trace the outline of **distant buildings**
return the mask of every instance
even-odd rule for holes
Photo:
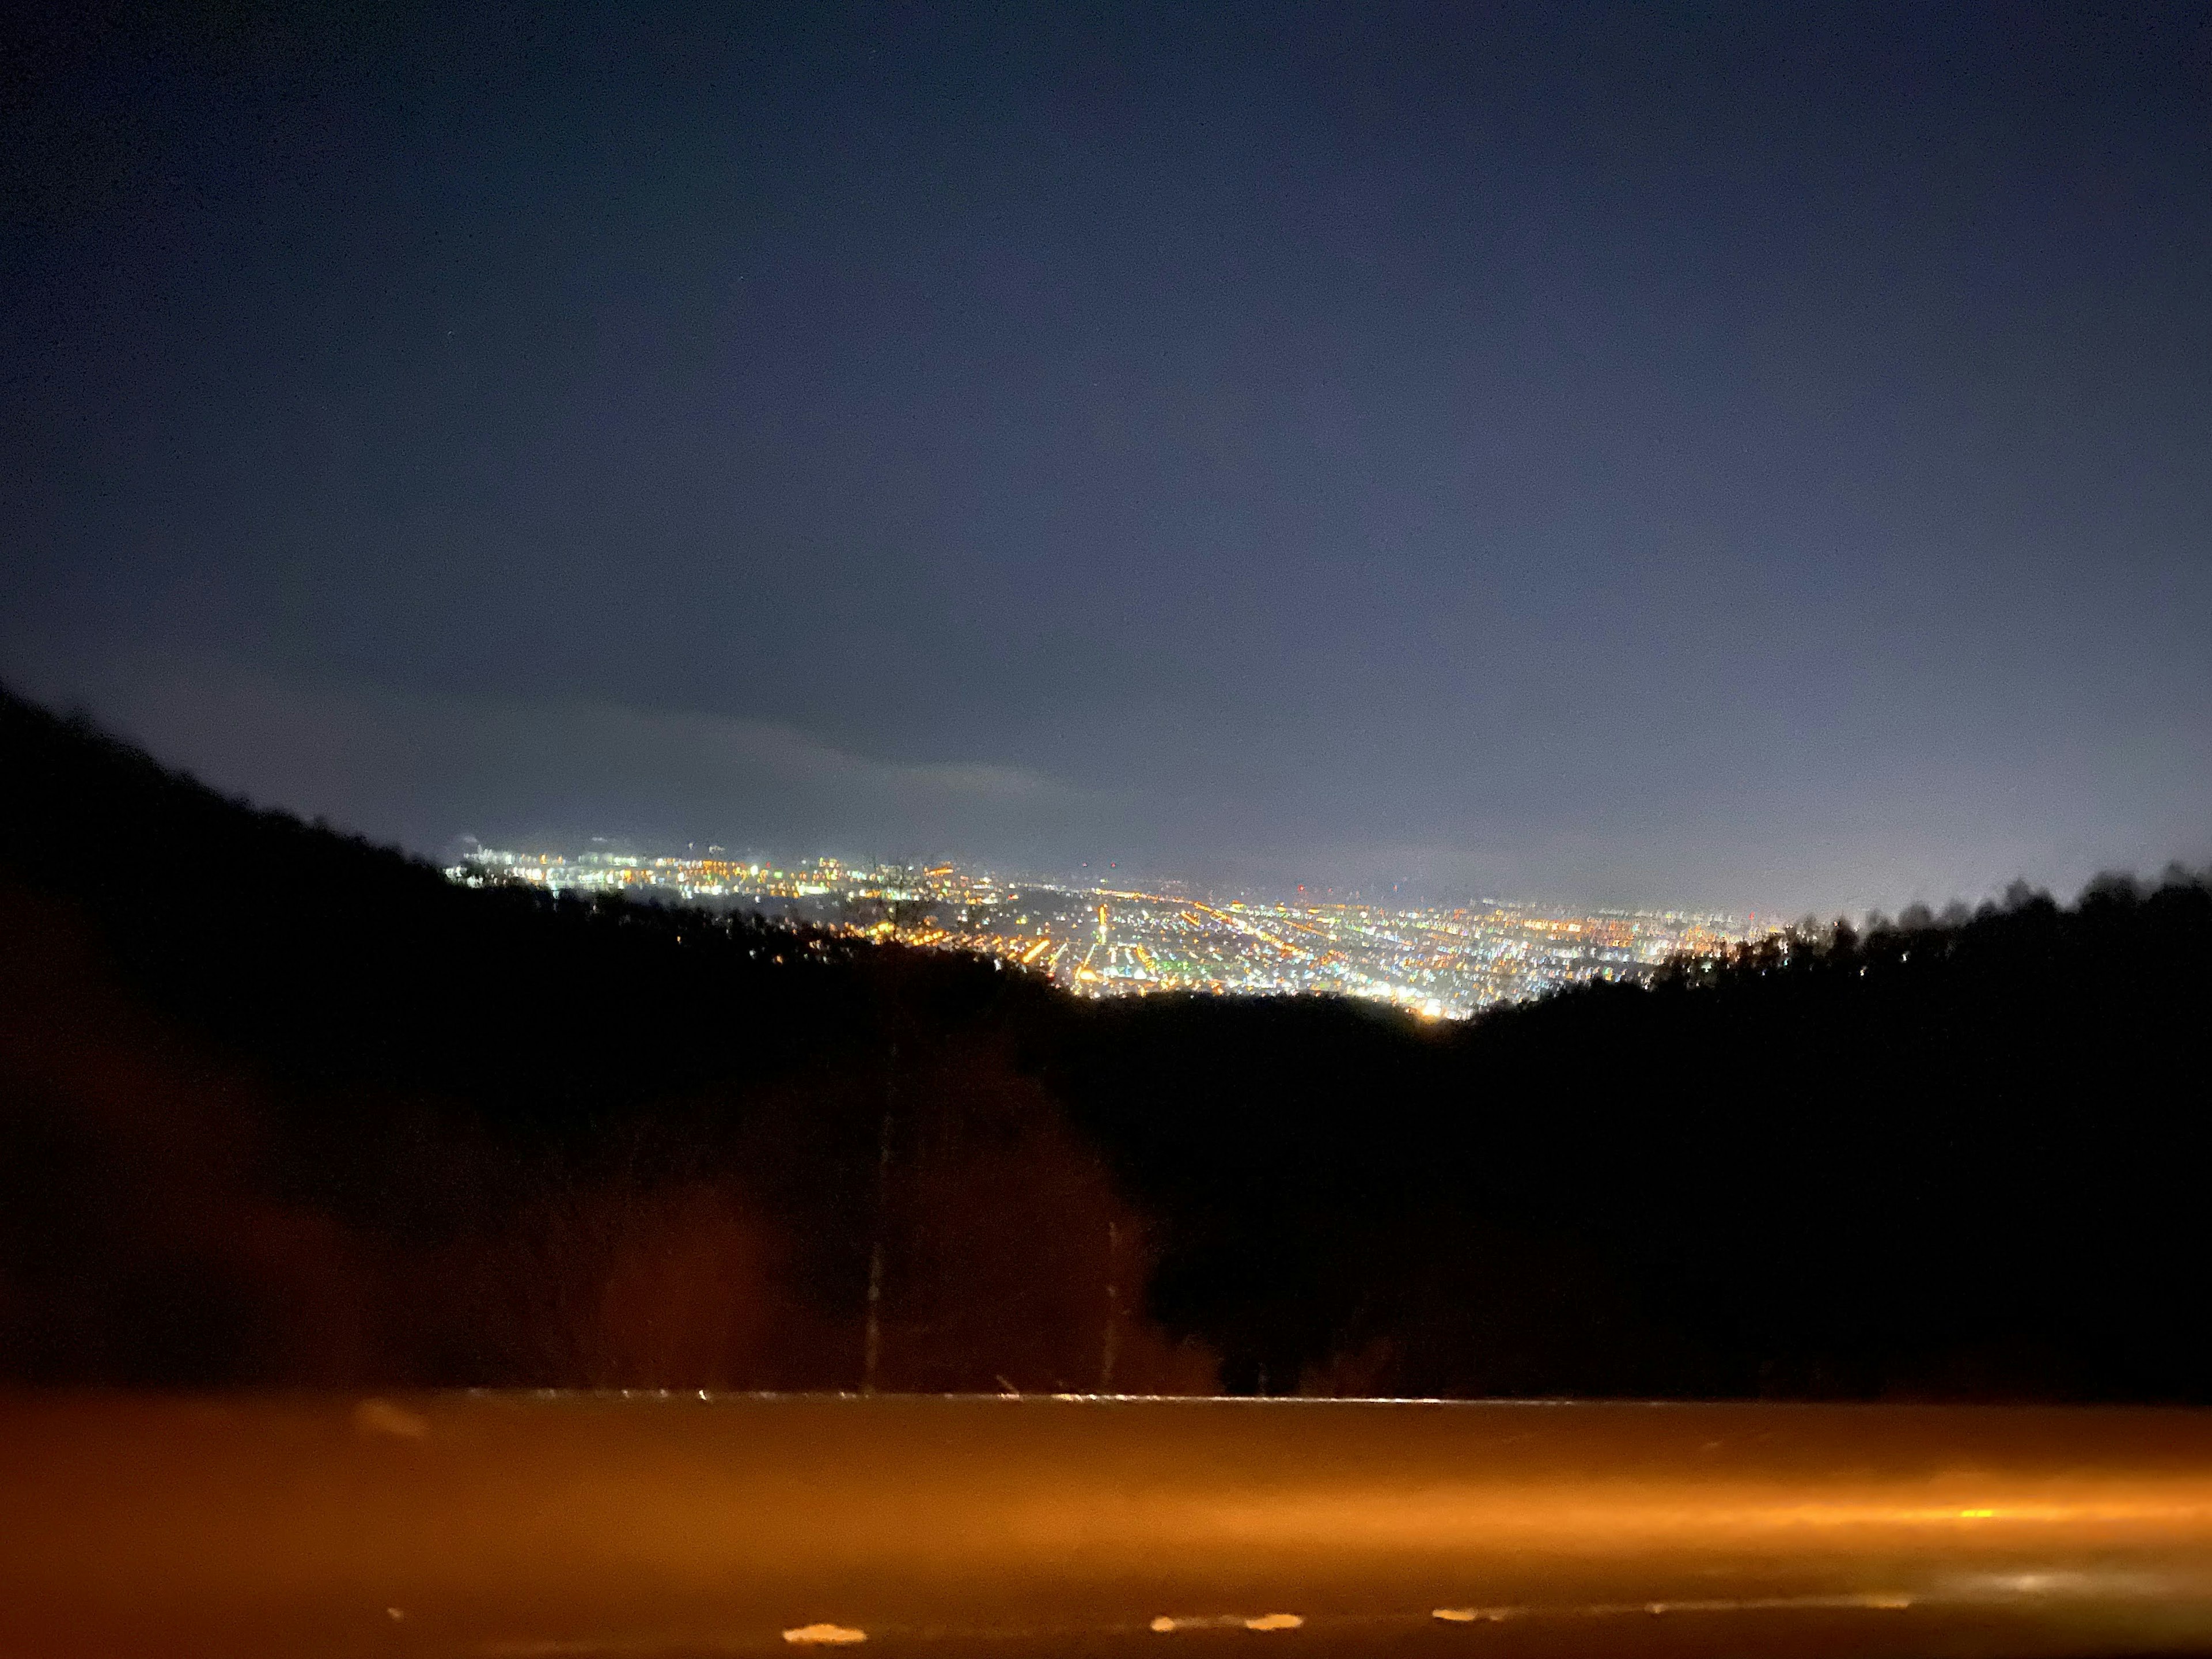
[[[1706,913],[1637,911],[1575,915],[1522,904],[1489,904],[1449,908],[1391,908],[1370,904],[1198,900],[1176,884],[1160,892],[1000,878],[954,866],[858,867],[825,858],[785,866],[715,854],[705,858],[592,853],[579,856],[482,850],[446,872],[469,886],[520,882],[567,894],[616,893],[728,909],[923,947],[972,951],[1040,974],[1082,994],[1102,996],[1182,992],[1248,994],[1326,994],[1388,1002],[1425,1017],[1450,1018],[1593,979],[1637,978],[1677,953],[1708,953],[1765,932],[1738,918]]]

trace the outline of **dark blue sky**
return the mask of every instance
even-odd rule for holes
[[[2020,874],[2068,890],[2098,868],[2212,860],[2212,37],[2206,9],[1553,6],[867,9],[530,13],[209,9],[11,39],[0,478],[0,672],[40,697],[82,705],[216,782],[416,846],[602,834],[870,855],[947,852],[1038,868],[1110,859],[1152,872],[1802,911],[1980,896]]]

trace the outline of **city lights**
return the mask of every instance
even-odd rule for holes
[[[717,848],[703,857],[477,851],[446,872],[467,885],[524,883],[556,893],[622,895],[734,912],[904,945],[976,954],[1042,975],[1084,996],[1187,993],[1244,995],[1331,994],[1389,1004],[1426,1019],[1463,1018],[1485,1008],[1594,980],[1637,980],[1674,955],[1710,953],[1772,931],[1733,915],[1685,911],[1604,911],[1584,914],[1510,902],[1424,908],[1319,899],[1223,898],[1003,876],[956,866],[858,866],[827,857],[787,865],[724,856]]]

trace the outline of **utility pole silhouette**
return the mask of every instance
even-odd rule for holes
[[[1107,1224],[1107,1254],[1105,1293],[1105,1316],[1099,1389],[1100,1394],[1110,1394],[1120,1338],[1118,1267],[1118,1223],[1109,1219]]]
[[[872,1395],[877,1389],[881,1355],[881,1305],[885,1267],[889,1176],[892,1147],[894,1099],[897,1047],[895,1038],[890,1043],[884,1086],[884,1101],[879,1127],[874,1224],[866,1298],[862,1395]]]

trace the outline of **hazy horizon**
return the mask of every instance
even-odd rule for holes
[[[115,720],[111,710],[128,700],[112,700],[105,712],[82,699],[53,701],[54,712],[77,714],[220,792],[301,817],[444,866],[469,848],[575,857],[595,850],[642,856],[723,854],[800,864],[827,857],[857,866],[952,862],[970,869],[1040,882],[1103,887],[1178,882],[1213,893],[1284,902],[1370,903],[1441,908],[1478,903],[1529,906],[1580,915],[1607,910],[1692,913],[1787,921],[1844,919],[1855,924],[1922,906],[1931,910],[1997,901],[2018,883],[2070,902],[2093,881],[2118,875],[2153,884],[2186,860],[2135,866],[2104,866],[2057,884],[2017,874],[1975,891],[1929,892],[1831,908],[1719,902],[1661,895],[1631,898],[1594,898],[1578,893],[1453,886],[1403,869],[1328,875],[1283,860],[1247,860],[1241,872],[1227,874],[1105,857],[1066,863],[985,855],[953,843],[866,845],[849,837],[805,844],[699,831],[623,830],[586,823],[526,827],[489,835],[466,829],[427,838],[349,817],[359,800],[344,788],[344,751],[321,749],[322,770],[293,778],[290,790],[274,795],[255,787],[265,775],[253,764],[255,749],[276,708],[265,702],[199,749],[199,763],[188,763],[139,726]],[[155,732],[200,713],[188,696],[147,708]],[[301,719],[301,706],[287,701],[280,716],[289,723]]]

